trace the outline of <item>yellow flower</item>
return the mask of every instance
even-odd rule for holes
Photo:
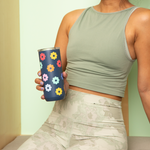
[[[52,52],[50,56],[52,60],[53,58],[53,60],[57,59],[57,54],[58,53]]]
[[[61,88],[57,88],[55,92],[56,94],[60,96],[62,93],[62,89]]]
[[[47,69],[49,72],[53,72],[55,68],[53,65],[49,64],[47,67]]]

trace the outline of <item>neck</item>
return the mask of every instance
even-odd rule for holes
[[[95,9],[99,10],[98,11],[106,13],[119,11],[133,6],[132,4],[127,1],[129,0],[101,0],[101,1],[96,7],[95,5]]]

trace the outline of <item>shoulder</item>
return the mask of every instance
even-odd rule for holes
[[[139,31],[146,26],[149,28],[150,28],[150,9],[142,8],[137,8],[133,14],[132,19],[132,23],[133,23],[136,30]]]
[[[143,21],[146,19],[149,19],[150,17],[150,9],[142,8],[137,8],[135,15],[135,18],[140,20]]]
[[[143,60],[145,59],[146,61],[146,57],[150,57],[149,49],[150,47],[150,10],[148,9],[142,8],[138,8],[135,12],[132,18],[133,18],[132,23],[134,27],[135,35],[135,40],[134,45],[135,51],[137,58],[139,61],[140,62],[144,62]]]
[[[78,18],[85,9],[76,9],[78,10],[74,10],[72,11],[67,13],[64,17],[64,19],[68,20],[72,20]]]
[[[74,10],[70,12],[69,12],[63,17],[62,21],[62,25],[65,26],[67,34],[69,34],[69,32],[71,28],[78,18],[82,13],[85,9],[76,9],[78,10]]]

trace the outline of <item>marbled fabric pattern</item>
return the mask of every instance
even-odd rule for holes
[[[104,97],[85,93],[69,89],[66,98],[60,101],[56,101],[52,112],[46,121],[38,131],[21,146],[18,150],[127,150],[127,137],[121,109],[121,102],[119,101]]]

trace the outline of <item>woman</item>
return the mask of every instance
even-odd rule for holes
[[[60,47],[63,71],[65,86],[65,90],[67,94],[65,99],[55,102],[55,104],[52,112],[47,120],[39,130],[18,149],[21,150],[36,150],[34,149],[45,150],[47,149],[52,150],[126,150],[128,149],[126,133],[121,110],[121,100],[124,95],[127,77],[134,61],[137,59],[138,63],[138,88],[145,111],[150,122],[150,91],[150,80],[148,80],[150,76],[150,58],[150,11],[143,8],[138,8],[134,6],[126,0],[101,0],[101,2],[96,6],[85,9],[77,10],[71,12],[65,15],[60,26],[56,40],[55,47]],[[44,89],[42,80],[36,77],[35,81],[37,84],[37,90],[43,91]],[[41,73],[39,70],[38,74],[40,77]],[[44,95],[40,98],[44,99]]]

